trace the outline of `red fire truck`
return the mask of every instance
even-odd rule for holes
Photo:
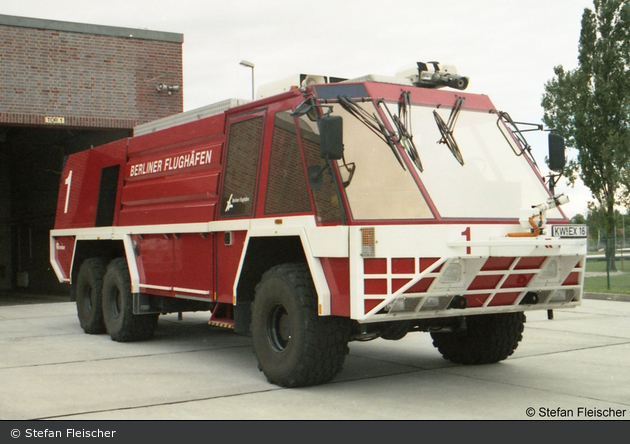
[[[402,339],[408,332],[430,332],[435,347],[446,359],[463,364],[495,363],[510,356],[521,341],[526,311],[573,307],[581,303],[586,249],[585,227],[571,225],[559,206],[568,199],[552,191],[564,164],[564,140],[550,131],[549,176],[541,172],[523,135],[524,127],[496,108],[486,95],[464,93],[469,79],[432,61],[394,78],[372,75],[350,80],[304,75],[249,103],[232,100],[140,126],[132,137],[67,156],[61,178],[55,225],[50,237],[50,261],[60,281],[69,284],[82,329],[88,334],[107,333],[117,342],[145,340],[153,335],[160,314],[208,310],[210,323],[250,335],[259,366],[269,382],[288,388],[329,382],[341,371],[350,341]]]

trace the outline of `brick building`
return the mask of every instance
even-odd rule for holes
[[[0,290],[47,292],[65,291],[59,287],[48,260],[48,232],[53,226],[61,169],[66,155],[130,135],[134,126],[182,112],[183,108],[182,44],[184,35],[171,33],[55,21],[0,15]],[[160,84],[175,88],[158,88]]]

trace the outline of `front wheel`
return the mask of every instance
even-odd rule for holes
[[[332,381],[342,368],[348,349],[350,326],[346,319],[332,316],[319,317],[317,309],[317,297],[308,267],[304,264],[284,264],[274,267],[266,272],[257,287],[252,310],[252,324],[251,328],[254,350],[260,367],[269,382],[284,387],[297,387],[317,385]]]
[[[506,359],[513,354],[522,338],[522,334],[526,318],[523,312],[469,316],[466,320],[466,328],[460,331],[445,333],[439,332],[431,333],[433,344],[446,359],[456,363],[470,365],[495,363]]]
[[[152,337],[156,328],[159,314],[133,315],[133,296],[131,292],[131,283],[125,258],[118,258],[109,263],[103,282],[103,315],[106,328],[112,339],[118,342],[129,342],[146,340]]]

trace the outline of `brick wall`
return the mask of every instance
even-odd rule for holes
[[[122,32],[128,30],[76,24],[77,32],[73,32],[73,24],[62,23],[61,29],[39,28],[37,19],[30,19],[27,26],[7,25],[6,15],[3,20],[0,24],[0,124],[48,125],[53,124],[77,127],[128,128],[183,111],[183,90],[170,94],[156,91],[159,83],[182,86],[182,38],[159,39],[148,32],[138,31],[144,38]],[[45,121],[46,117],[62,117],[63,119]],[[42,26],[56,23],[41,21]]]

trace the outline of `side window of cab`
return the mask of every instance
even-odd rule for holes
[[[306,175],[296,127],[295,118],[291,116],[290,111],[284,111],[275,113],[271,148],[264,210],[265,214],[285,214],[306,213],[312,211]]]

